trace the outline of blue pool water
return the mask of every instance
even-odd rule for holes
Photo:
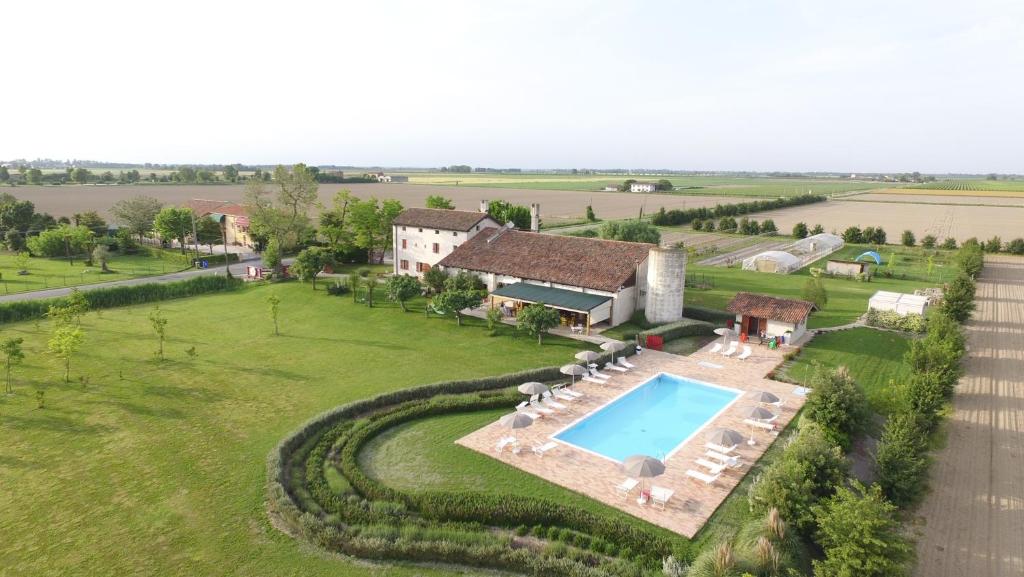
[[[618,461],[635,454],[643,454],[663,459],[739,396],[740,391],[705,384],[684,378],[661,373],[587,417],[555,435],[554,438]]]

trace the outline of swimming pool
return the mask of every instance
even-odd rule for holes
[[[553,435],[558,440],[610,459],[620,461],[631,455],[640,454],[666,459],[708,422],[740,397],[741,391],[664,373],[660,373],[596,411]]]

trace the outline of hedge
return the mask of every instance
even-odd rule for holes
[[[546,367],[494,377],[437,383],[383,394],[344,405],[316,416],[280,442],[267,458],[269,510],[294,533],[321,547],[364,558],[454,563],[541,575],[638,577],[669,553],[689,555],[688,542],[672,540],[613,518],[538,498],[481,495],[476,493],[431,491],[407,495],[370,479],[358,468],[357,457],[361,447],[380,432],[404,422],[435,414],[509,406],[518,397],[504,389],[528,380],[553,380],[561,377],[557,367]],[[545,536],[563,542],[552,544],[540,555],[491,530],[490,526],[507,526],[524,535],[529,524],[537,528],[546,523]],[[341,495],[327,485],[323,466],[340,454],[340,472],[358,494]],[[617,551],[623,558],[604,557]],[[609,540],[623,546],[621,550],[609,544]],[[569,545],[591,549],[587,552]]]
[[[174,265],[179,266],[183,269],[191,268],[196,257],[191,251],[184,254],[168,249],[150,248],[149,252],[151,256],[170,263]],[[210,266],[216,266],[223,265],[225,261],[225,254],[201,254],[198,259],[207,261]],[[239,262],[239,255],[234,253],[230,253],[226,256],[231,263],[235,263]]]
[[[244,285],[242,280],[229,277],[208,275],[180,281],[162,283],[148,282],[148,283],[81,290],[91,309],[102,309],[188,297],[211,293],[235,290]],[[66,296],[47,299],[37,299],[0,303],[0,324],[43,318],[51,305],[61,306],[67,303]]]
[[[652,218],[652,224],[659,226],[686,224],[696,220],[716,219],[803,205],[826,201],[826,197],[818,195],[799,195],[786,198],[781,198],[769,200],[759,200],[739,203],[719,204],[712,208],[706,207],[693,208],[684,210],[675,209],[666,211],[663,206]]]
[[[662,325],[642,331],[638,334],[642,337],[651,336],[662,336],[666,342],[686,336],[705,335],[709,335],[714,334],[715,325],[705,321],[687,318],[683,318],[682,320]]]
[[[683,314],[686,318],[704,321],[721,326],[730,320],[735,320],[735,314],[724,311],[696,306],[684,306]]]

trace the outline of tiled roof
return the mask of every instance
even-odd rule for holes
[[[793,324],[798,324],[809,315],[811,311],[816,309],[814,303],[801,300],[787,299],[745,292],[738,292],[726,308],[728,312],[773,320],[777,320]]]
[[[184,206],[193,210],[197,216],[203,216],[215,213],[237,216],[243,216],[247,215],[245,207],[239,204],[227,201],[219,200],[197,199],[193,199],[186,202]]]
[[[484,229],[439,262],[441,266],[471,270],[611,292],[615,292],[629,281],[634,274],[638,263],[643,262],[654,245],[650,244],[544,234],[506,229],[494,239],[499,229]]]
[[[409,208],[404,210],[394,219],[393,224],[403,226],[409,226],[457,231],[468,231],[482,220],[489,216],[485,213],[473,211],[421,208]]]

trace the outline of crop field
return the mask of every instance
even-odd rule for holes
[[[955,205],[982,205],[1012,207],[1024,207],[1024,193],[988,193],[984,196],[961,194],[946,194],[952,191],[930,191],[911,189],[883,189],[878,191],[844,197],[836,199],[846,202],[876,202],[922,204]]]
[[[972,237],[986,239],[996,235],[1009,239],[1024,235],[1021,224],[1024,220],[1024,209],[995,206],[918,204],[831,201],[759,213],[753,218],[760,220],[772,218],[780,231],[789,231],[798,222],[804,222],[810,227],[820,223],[826,231],[840,233],[849,226],[880,226],[886,230],[890,242],[898,242],[900,233],[907,229],[912,230],[918,239],[931,233],[941,240],[950,236],[960,242]]]
[[[910,189],[948,191],[967,194],[979,192],[1009,192],[1024,193],[1024,180],[1000,180],[967,179],[963,180],[947,180],[913,185],[906,187]]]
[[[620,185],[627,178],[643,181],[670,180],[677,189],[671,193],[657,193],[664,194],[764,197],[792,196],[809,193],[828,195],[853,191],[890,187],[891,183],[829,179],[792,179],[761,177],[739,177],[656,175],[598,175],[504,174],[408,173],[410,183],[446,186],[473,186],[493,188],[511,188],[553,190],[602,191],[604,187]]]
[[[0,395],[0,534],[3,538],[0,574],[13,576],[86,575],[405,576],[454,575],[437,567],[369,566],[315,550],[273,529],[265,509],[266,457],[283,436],[319,412],[347,402],[414,385],[568,363],[581,343],[557,338],[545,339],[544,347],[508,326],[490,338],[481,320],[470,318],[459,328],[452,318],[424,317],[422,301],[412,302],[412,313],[387,303],[371,309],[298,283],[243,288],[240,292],[163,302],[159,305],[167,320],[166,361],[156,360],[157,342],[149,320],[152,304],[90,313],[83,319],[85,345],[71,363],[71,383],[61,382],[61,363],[47,352],[50,322],[4,324],[4,338],[23,337],[26,360],[14,369],[14,395]],[[266,300],[272,292],[281,298],[281,336],[274,336]],[[45,391],[45,408],[37,407],[36,390]],[[185,352],[195,346],[194,358]]]

